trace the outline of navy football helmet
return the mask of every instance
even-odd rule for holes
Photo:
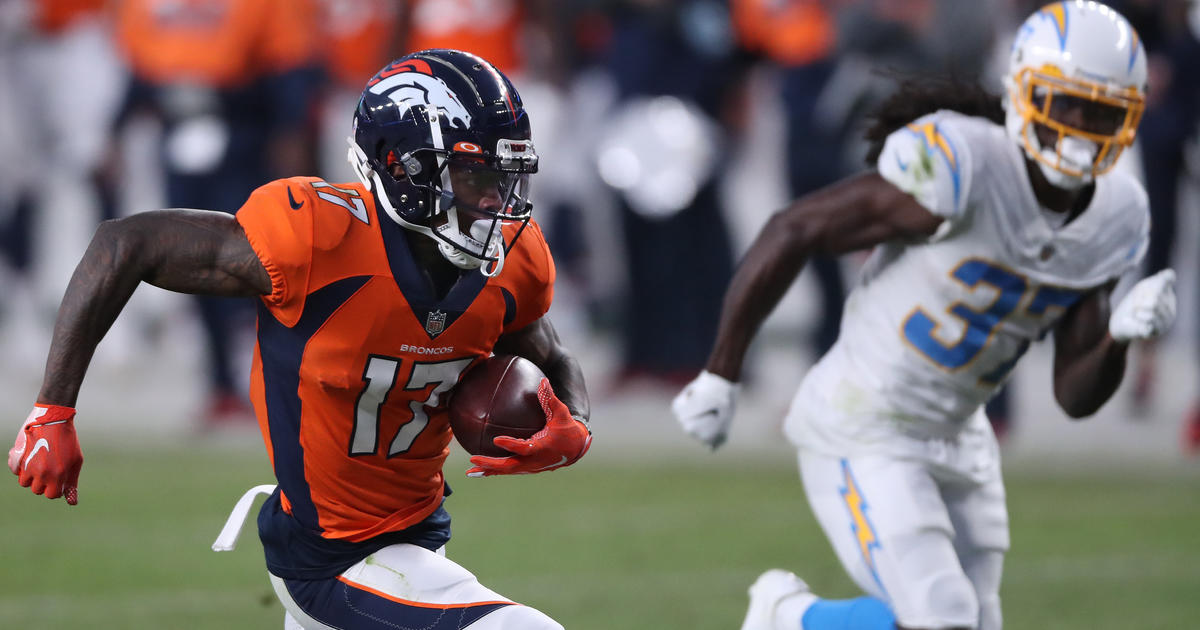
[[[480,268],[487,277],[500,273],[505,256],[530,218],[529,176],[537,171],[538,159],[531,140],[529,120],[518,94],[509,79],[486,60],[465,51],[441,49],[419,51],[393,61],[368,82],[355,111],[348,159],[365,186],[374,192],[377,204],[399,225],[435,239],[443,256],[462,269]],[[500,227],[508,223],[521,224],[507,244]]]

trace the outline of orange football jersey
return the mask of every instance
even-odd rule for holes
[[[417,524],[440,507],[444,485],[442,466],[452,437],[444,409],[448,392],[472,363],[488,355],[501,334],[523,328],[543,316],[551,303],[555,271],[549,250],[536,223],[530,222],[506,258],[502,274],[490,279],[477,272],[465,272],[444,298],[438,299],[412,256],[401,228],[376,210],[372,194],[360,184],[331,184],[309,176],[274,181],[257,190],[236,215],[272,280],[272,292],[260,300],[257,346],[253,357],[251,397],[282,494],[282,507],[302,525],[328,538],[357,542]],[[515,226],[506,226],[509,240]]]

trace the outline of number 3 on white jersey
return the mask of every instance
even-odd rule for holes
[[[960,301],[954,303],[947,309],[947,313],[964,321],[965,326],[962,338],[948,345],[932,334],[940,326],[923,308],[917,307],[905,320],[902,327],[904,338],[920,353],[939,367],[952,371],[960,369],[969,364],[982,352],[991,336],[1002,321],[1014,312],[1024,299],[1029,284],[1023,276],[982,259],[968,259],[959,264],[950,276],[970,290],[983,283],[997,289],[997,296],[987,309],[979,311]],[[1027,316],[1041,317],[1050,307],[1068,308],[1078,300],[1081,292],[1042,284],[1033,294],[1023,312]],[[1010,357],[984,377],[985,382],[1000,382],[1028,346],[1025,342],[1014,357]]]

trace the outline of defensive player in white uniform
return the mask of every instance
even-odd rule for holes
[[[848,601],[819,600],[795,574],[769,570],[752,586],[743,630],[850,628],[1001,628],[999,585],[1009,534],[997,444],[982,408],[1032,342],[1054,333],[1054,396],[1067,414],[1078,419],[1092,414],[1117,390],[1129,341],[1161,334],[1174,319],[1173,274],[1170,269],[1137,284],[1110,315],[1110,292],[1118,277],[1138,264],[1146,250],[1149,218],[1145,191],[1135,179],[1109,170],[1134,139],[1145,95],[1146,59],[1138,36],[1122,16],[1097,2],[1070,1],[1048,5],[1025,20],[1013,44],[1004,106],[963,93],[909,83],[884,107],[872,132],[876,169],[798,200],[768,221],[731,282],[708,368],[675,399],[672,410],[686,431],[714,449],[724,441],[731,421],[744,354],[756,331],[814,252],[837,254],[876,247],[847,303],[838,342],[803,379],[785,423],[786,434],[799,450],[799,465],[809,503],[845,569],[868,596]]]

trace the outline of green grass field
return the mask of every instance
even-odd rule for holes
[[[776,565],[797,571],[822,595],[855,595],[809,513],[790,456],[753,458],[744,455],[632,459],[590,458],[572,469],[530,477],[472,480],[460,476],[466,462],[453,456],[448,468],[455,493],[448,504],[456,525],[448,553],[496,591],[544,610],[572,629],[729,629],[738,627],[746,602],[745,589],[762,570]],[[0,484],[0,628],[280,628],[283,616],[266,579],[256,535],[248,525],[236,552],[217,554],[208,549],[237,497],[251,485],[271,480],[260,451],[202,444],[140,452],[95,446],[88,448],[78,507],[37,499],[11,481]],[[1126,471],[1009,474],[1013,548],[1007,560],[1003,593],[1008,628],[1104,629],[1194,628],[1200,618],[1200,469],[1141,474]]]

